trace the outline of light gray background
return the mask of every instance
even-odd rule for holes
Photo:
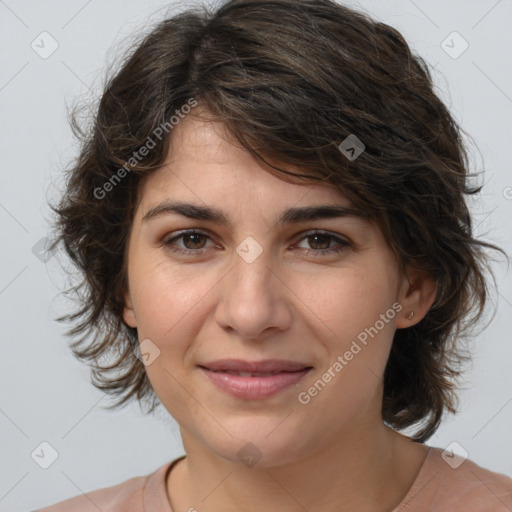
[[[122,44],[126,37],[160,19],[170,4],[159,1],[111,0],[34,1],[0,0],[0,84],[1,140],[0,234],[1,238],[0,305],[2,340],[0,347],[0,511],[26,511],[154,471],[159,466],[183,453],[177,425],[164,413],[160,419],[144,418],[136,405],[115,413],[100,408],[109,401],[89,383],[89,371],[72,358],[62,326],[52,320],[71,306],[57,295],[65,283],[57,255],[44,264],[31,250],[48,233],[49,210],[45,201],[55,199],[62,184],[62,170],[77,151],[66,119],[66,103],[73,103],[79,95],[98,93],[107,63],[117,55],[114,45]],[[472,204],[477,231],[511,252],[512,178],[512,75],[511,48],[512,0],[429,0],[362,1],[349,3],[398,28],[413,47],[435,67],[438,90],[464,128],[472,135],[481,153],[473,152],[475,169],[485,169],[485,188],[480,200]],[[498,278],[497,313],[491,325],[473,342],[474,362],[468,372],[461,398],[460,414],[448,418],[428,444],[444,447],[456,440],[476,463],[512,476],[512,371],[512,342],[512,281],[503,262],[494,266]],[[48,469],[41,469],[30,456],[43,440],[51,444],[60,456]],[[45,60],[30,47],[45,30],[58,42],[58,49]],[[466,51],[454,59],[440,45],[455,30],[470,44]],[[463,42],[457,35],[448,39],[452,54],[460,52]]]

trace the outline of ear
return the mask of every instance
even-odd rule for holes
[[[123,312],[123,319],[127,325],[133,328],[137,328],[137,323],[134,310],[133,308],[131,299],[128,290],[125,294],[125,306]]]
[[[407,267],[405,276],[403,276],[401,287],[399,293],[398,302],[402,305],[402,309],[396,319],[396,328],[405,328],[410,327],[418,323],[425,317],[436,298],[437,286],[436,282],[432,276],[427,272],[413,267]]]

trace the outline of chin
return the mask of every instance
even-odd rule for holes
[[[229,422],[229,425],[223,424],[233,437],[226,434],[216,439],[209,439],[203,438],[203,442],[218,456],[247,468],[262,467],[270,468],[295,462],[305,456],[308,449],[304,429],[289,430],[290,425],[285,426],[286,420],[282,423],[283,417],[278,421],[274,418],[265,418],[263,422],[253,417],[249,417],[243,420],[239,419],[235,422]]]

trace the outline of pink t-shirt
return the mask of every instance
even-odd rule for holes
[[[425,460],[413,484],[402,501],[392,512],[412,511],[421,512],[512,512],[512,478],[483,468],[467,459],[454,470],[441,456],[443,450],[430,446]],[[117,512],[172,512],[167,496],[165,483],[167,471],[186,456],[182,456],[173,461],[165,464],[150,475],[132,478],[120,484],[81,495],[35,512]]]

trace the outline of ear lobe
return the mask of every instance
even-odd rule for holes
[[[396,328],[405,328],[410,327],[420,322],[428,312],[435,300],[437,293],[437,283],[430,273],[417,269],[408,267],[407,272],[403,279],[402,287],[400,292],[399,301],[402,306],[402,310],[396,320]]]
[[[137,328],[137,322],[131,300],[128,290],[125,294],[125,306],[123,312],[123,319],[127,325],[133,328]]]

